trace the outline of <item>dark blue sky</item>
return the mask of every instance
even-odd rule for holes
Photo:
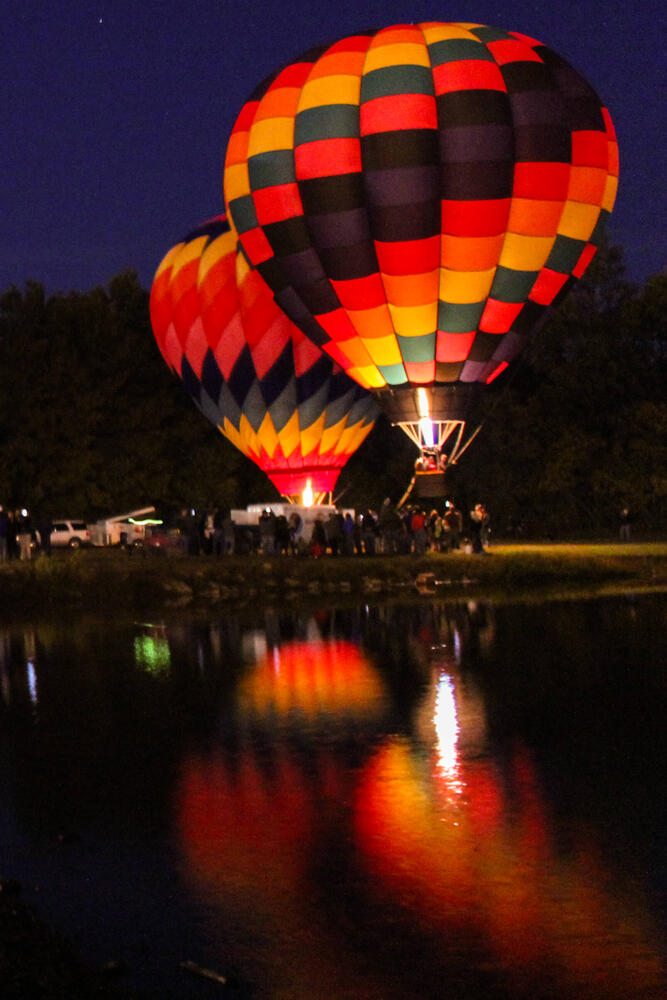
[[[0,52],[5,83],[0,122],[1,134],[0,291],[34,278],[49,290],[89,289],[126,268],[134,268],[147,289],[163,253],[200,221],[222,210],[222,162],[228,134],[240,106],[261,78],[313,45],[369,27],[426,20],[473,21],[525,32],[555,49],[588,78],[610,110],[619,137],[622,181],[610,229],[611,240],[624,246],[631,278],[641,281],[667,264],[665,169],[665,3],[658,0],[584,0],[442,3],[347,0],[300,0],[233,2],[229,0],[98,0],[4,0]]]

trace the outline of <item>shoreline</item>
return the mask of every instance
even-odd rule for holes
[[[212,610],[322,600],[365,600],[378,598],[487,596],[493,598],[544,596],[549,589],[566,594],[573,588],[622,589],[635,587],[659,589],[667,585],[667,542],[613,543],[494,543],[484,554],[428,552],[424,555],[296,556],[233,555],[229,556],[188,556],[156,550],[82,549],[75,551],[59,551],[24,562],[14,561],[0,565],[1,620],[10,615],[68,611],[93,612]]]

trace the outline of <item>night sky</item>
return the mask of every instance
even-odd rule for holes
[[[549,45],[587,77],[611,112],[619,138],[621,165],[619,195],[609,229],[611,240],[624,246],[630,278],[640,282],[667,264],[665,169],[665,40],[667,26],[664,0],[585,0],[443,3],[347,0],[298,0],[239,2],[216,0],[101,0],[97,1],[5,0],[2,6],[2,58],[4,93],[1,115],[0,291],[35,278],[49,291],[87,290],[132,267],[147,289],[164,252],[198,223],[222,210],[222,164],[227,137],[241,105],[264,76],[314,45],[366,28],[427,20],[471,21],[523,32]]]

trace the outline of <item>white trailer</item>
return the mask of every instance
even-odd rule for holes
[[[101,519],[89,526],[91,543],[96,546],[106,546],[118,544],[123,540],[128,544],[142,544],[146,535],[146,526],[162,522],[147,516],[155,512],[156,507],[150,506],[111,517]],[[124,540],[120,537],[124,535]]]
[[[319,517],[325,524],[330,512],[339,511],[344,515],[349,512],[354,520],[355,514],[354,508],[337,507],[333,505],[315,505],[307,506],[278,501],[261,504],[251,504],[245,510],[237,509],[231,509],[231,518],[235,525],[258,525],[260,517],[265,510],[270,510],[277,516],[283,515],[289,518],[295,512],[299,514],[302,522],[301,536],[305,542],[310,541],[315,520]]]

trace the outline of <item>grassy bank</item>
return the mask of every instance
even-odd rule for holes
[[[361,597],[406,593],[484,593],[513,595],[533,588],[620,585],[650,587],[667,586],[667,542],[632,544],[496,544],[484,556],[458,552],[420,556],[293,557],[236,556],[219,558],[136,551],[131,555],[117,548],[56,552],[49,558],[40,556],[29,562],[13,562],[0,565],[1,612],[76,609],[105,612],[126,609],[150,609],[267,603],[344,594]]]

